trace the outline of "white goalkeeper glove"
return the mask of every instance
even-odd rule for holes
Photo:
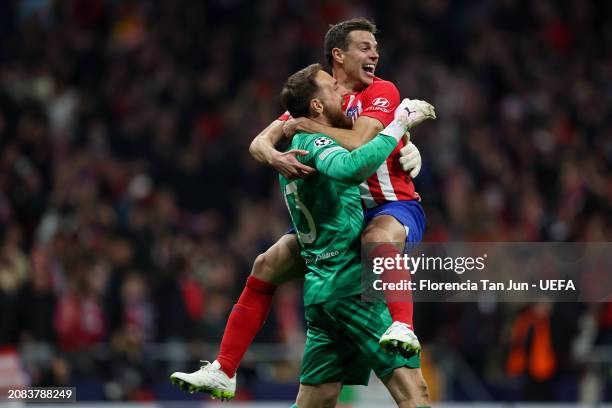
[[[411,100],[406,98],[401,101],[394,114],[394,119],[381,133],[394,137],[398,141],[406,131],[428,119],[434,119],[436,118],[434,106],[422,100]]]
[[[408,119],[408,129],[410,129],[424,121],[428,119],[436,119],[435,110],[434,106],[425,101],[421,100],[416,100],[404,99],[400,105],[401,108],[402,104],[409,114]]]
[[[422,160],[421,155],[418,149],[412,142],[408,142],[400,151],[400,156],[399,160],[403,170],[410,173],[411,178],[416,178],[419,173],[421,169],[422,164]]]

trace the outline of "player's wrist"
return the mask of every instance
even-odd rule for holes
[[[401,120],[395,119],[384,129],[380,133],[392,137],[398,142],[402,138],[407,129],[406,122],[405,120]]]
[[[267,164],[272,167],[276,167],[276,165],[280,162],[280,158],[282,154],[282,153],[273,148],[269,150],[265,156]]]

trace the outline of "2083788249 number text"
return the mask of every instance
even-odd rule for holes
[[[4,400],[8,401],[35,402],[43,402],[47,403],[56,402],[66,403],[71,402],[76,402],[76,387],[32,387],[30,388],[23,388],[7,389],[5,395],[0,397],[0,401]]]

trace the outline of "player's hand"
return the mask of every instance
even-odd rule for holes
[[[309,154],[309,150],[293,149],[286,152],[278,154],[271,162],[270,165],[286,178],[291,180],[292,179],[303,178],[316,172],[314,168],[304,165],[297,160],[296,156],[304,156]]]
[[[284,136],[290,140],[291,140],[296,133],[297,133],[298,127],[301,123],[303,119],[304,118],[292,118],[288,120],[283,124],[283,130]]]
[[[412,142],[408,142],[400,151],[400,156],[399,160],[403,170],[410,173],[411,178],[415,178],[419,173],[421,169],[422,163],[421,155],[418,149]]]
[[[428,119],[436,119],[435,109],[432,105],[425,101],[405,98],[402,101],[395,112],[395,119],[401,121],[409,129]]]

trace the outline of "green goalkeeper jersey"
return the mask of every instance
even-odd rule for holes
[[[351,152],[340,146],[332,139],[322,134],[299,134],[294,135],[290,148],[308,150],[309,154],[305,156],[297,156],[299,161],[316,169],[317,173],[304,179],[290,180],[280,176],[280,185],[295,229],[301,246],[301,254],[305,261],[308,271],[305,277],[304,292],[304,302],[306,306],[320,303],[361,293],[360,263],[360,236],[364,222],[358,185],[369,177],[386,159],[398,143],[394,137],[380,134],[366,144]]]

